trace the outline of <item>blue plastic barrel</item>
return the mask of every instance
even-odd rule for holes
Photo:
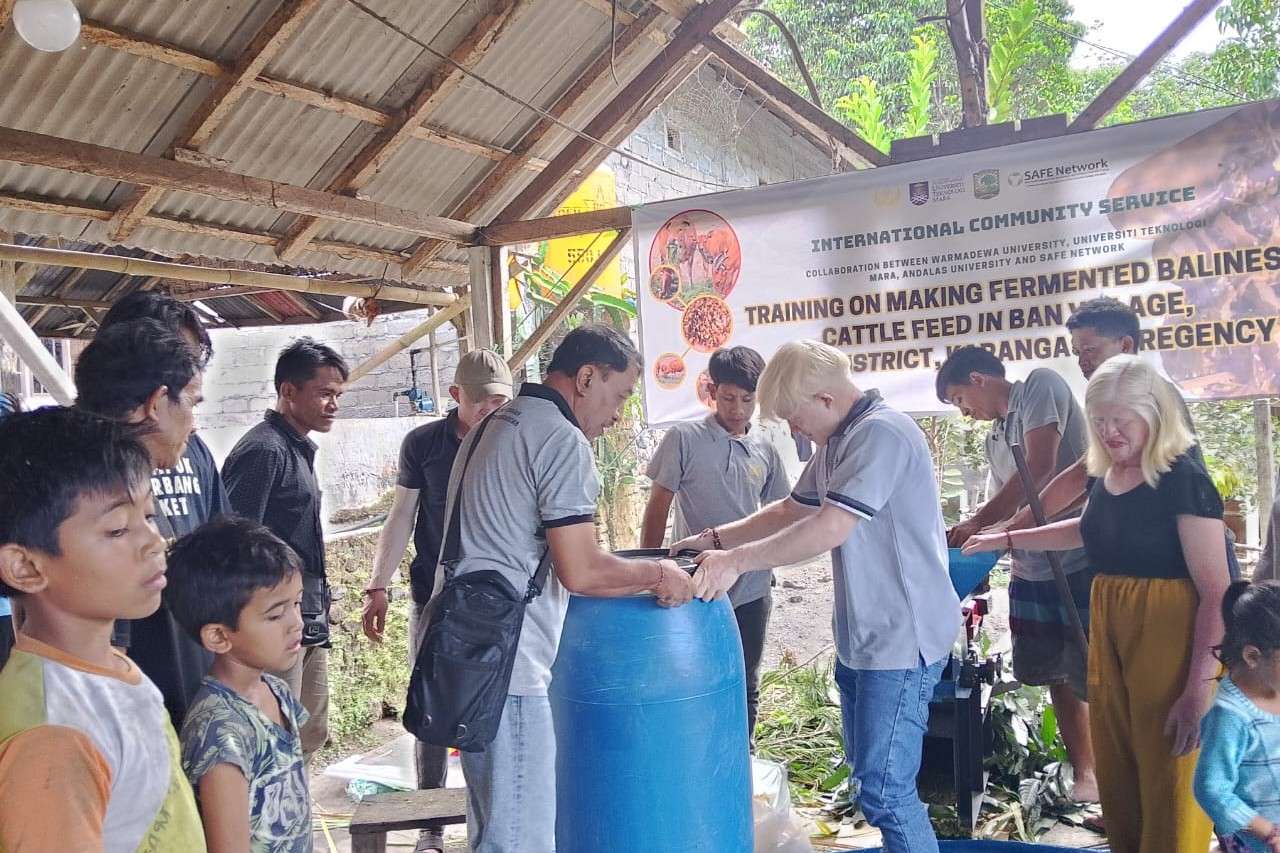
[[[750,767],[741,643],[733,611],[724,597],[710,603],[694,601],[680,608],[662,609],[651,596],[603,599],[574,596],[570,602],[549,691],[557,742],[557,794],[556,849],[560,853],[651,853],[655,851],[750,853],[753,847]]]

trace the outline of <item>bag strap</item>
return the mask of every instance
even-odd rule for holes
[[[492,417],[492,413],[483,419],[479,425],[474,428],[475,435],[468,449],[458,480],[458,488],[454,498],[445,538],[440,557],[440,563],[445,564],[457,562],[460,545],[460,518],[461,488],[467,469],[482,436]]]
[[[446,566],[446,571],[458,560],[460,547],[460,512],[462,484],[471,460],[485,430],[493,417],[492,412],[475,428],[475,435],[467,451],[458,479],[458,487],[454,500],[440,557],[440,563]],[[550,569],[549,545],[544,552],[537,569],[530,579],[524,600],[526,604],[538,597],[541,593]]]

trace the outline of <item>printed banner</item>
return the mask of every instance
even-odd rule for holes
[[[696,417],[706,411],[708,355],[721,346],[750,345],[768,358],[782,343],[803,338],[822,340],[848,352],[861,388],[878,388],[893,405],[916,414],[945,410],[934,394],[934,373],[949,351],[970,343],[990,348],[1018,378],[1039,366],[1052,367],[1083,391],[1064,322],[1077,304],[1105,294],[1130,303],[1142,318],[1142,346],[1191,399],[1218,399],[1280,393],[1280,101],[1266,101],[848,174],[644,206],[634,214],[647,418],[653,426]]]

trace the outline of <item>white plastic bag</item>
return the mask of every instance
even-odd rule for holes
[[[792,813],[786,771],[782,765],[752,757],[753,795],[754,853],[812,853],[813,849],[803,825]]]

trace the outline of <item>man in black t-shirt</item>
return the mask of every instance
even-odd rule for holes
[[[116,622],[112,643],[125,651],[160,690],[176,730],[180,728],[187,707],[212,663],[212,655],[178,626],[164,604],[146,619]],[[198,434],[192,433],[181,456],[172,467],[156,469],[151,476],[155,507],[174,537],[182,537],[216,516],[228,512],[224,487],[213,455]],[[138,290],[116,302],[103,318],[98,334],[118,324],[141,319],[157,320],[184,341],[204,369],[213,355],[212,341],[192,306],[164,294]]]
[[[444,537],[446,497],[452,466],[463,437],[491,412],[512,398],[512,375],[500,356],[490,350],[474,350],[461,357],[449,393],[459,405],[448,416],[411,430],[403,440],[394,499],[379,540],[373,575],[364,593],[363,629],[371,641],[382,642],[388,606],[386,587],[403,557],[412,531],[415,551],[409,574],[412,599],[410,607],[410,667],[416,658],[420,622],[435,581],[437,563]],[[415,760],[419,789],[444,787],[448,749],[420,742],[416,744]],[[415,851],[443,851],[440,827],[424,829]]]

